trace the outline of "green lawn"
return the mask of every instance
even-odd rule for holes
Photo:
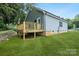
[[[79,32],[66,32],[68,33],[59,34],[51,36],[45,37],[37,37],[36,39],[32,38],[28,40],[27,39],[25,40],[21,40],[23,39],[16,37],[18,36],[11,37],[10,40],[6,41],[4,41],[0,42],[0,55],[17,55],[15,56],[22,55],[27,56],[28,55],[33,56],[34,55],[35,56],[40,55],[38,56],[42,55],[41,56],[47,55],[45,56],[50,55],[48,56],[58,55],[75,55],[73,56],[78,55],[79,55]]]

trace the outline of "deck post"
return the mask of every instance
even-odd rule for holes
[[[23,40],[25,40],[25,20],[23,23]]]
[[[34,22],[34,38],[36,38],[36,31],[35,33],[36,29],[36,24]]]

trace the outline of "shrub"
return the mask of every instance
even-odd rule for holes
[[[0,18],[0,31],[5,30],[7,30],[8,29],[4,23],[3,21],[3,17],[1,15]]]

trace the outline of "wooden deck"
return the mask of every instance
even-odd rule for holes
[[[24,32],[27,33],[39,32],[43,32],[43,29],[41,28],[43,28],[41,24],[39,24],[32,22],[25,22],[25,31]],[[24,25],[22,24],[20,24],[17,26],[17,30],[22,33],[23,33],[24,28]]]

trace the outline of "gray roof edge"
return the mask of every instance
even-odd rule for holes
[[[44,13],[45,14],[46,14],[50,16],[59,20],[62,19],[62,21],[68,22],[63,18],[61,18],[61,17],[51,13],[47,11],[37,7],[33,7],[36,9]]]

